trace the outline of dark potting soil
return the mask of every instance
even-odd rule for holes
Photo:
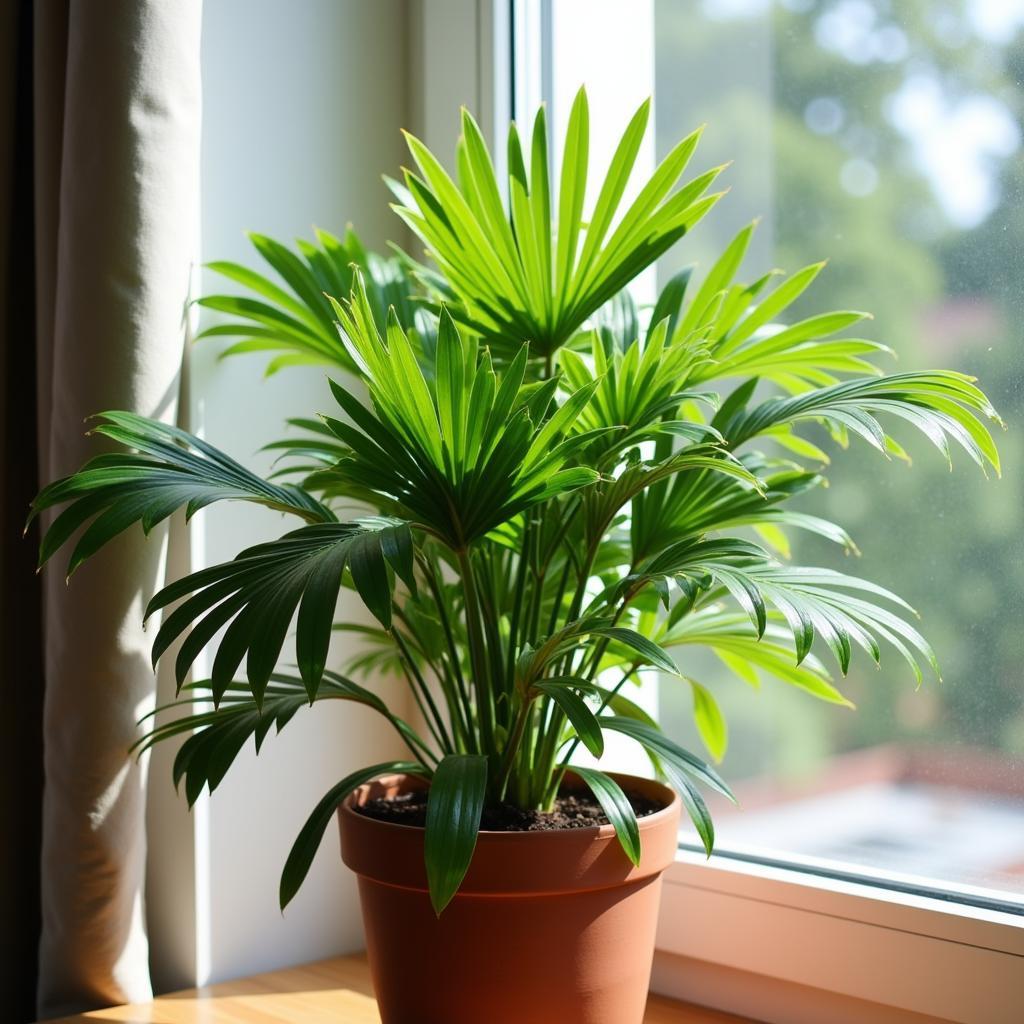
[[[547,812],[529,810],[524,811],[508,803],[485,807],[481,821],[481,829],[487,831],[542,831],[591,827],[609,824],[608,819],[601,807],[589,793],[582,791],[570,791],[557,798],[554,810]],[[423,827],[426,820],[427,791],[415,791],[392,798],[376,798],[355,809],[361,813],[377,820],[398,824]],[[661,810],[663,805],[640,794],[626,792],[637,817],[644,817]]]

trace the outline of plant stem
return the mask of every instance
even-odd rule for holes
[[[398,630],[392,629],[391,631],[409,671],[413,692],[422,713],[432,734],[443,752],[450,752],[455,748],[449,736],[442,717],[428,686],[417,666],[408,646]],[[425,699],[429,714],[423,702]],[[419,695],[422,694],[422,701]]]
[[[493,558],[487,558],[484,567],[483,582],[488,585],[479,594],[485,645],[488,656],[490,677],[496,687],[501,683],[500,690],[505,694],[507,699],[511,697],[511,689],[504,677],[503,647],[499,627],[500,620],[498,585],[494,569]],[[505,707],[508,711],[509,705],[506,699]]]
[[[564,768],[557,772],[555,767],[558,756],[559,739],[565,719],[564,713],[558,708],[553,708],[544,745],[541,767],[541,778],[549,779],[543,798],[543,806],[548,807],[555,799],[564,774]],[[596,674],[602,658],[610,642],[609,638],[602,638],[593,651],[589,662],[585,661],[580,666],[580,670],[586,682],[592,682]],[[626,594],[612,618],[612,625],[617,624],[633,596]],[[573,740],[568,755],[561,760],[566,763],[579,744],[579,737]],[[607,706],[607,699],[599,709],[598,714]],[[618,685],[615,691],[624,683],[625,677]]]
[[[565,593],[572,564],[570,559],[566,557],[564,566],[559,581],[548,624],[547,634],[550,635],[555,632],[558,620],[558,614],[561,608]]]
[[[513,729],[506,744],[496,790],[499,801],[504,799],[508,782],[524,733],[529,718],[532,701],[529,697],[524,696],[522,705],[517,715]]]
[[[534,790],[534,797],[544,809],[549,803],[547,781],[553,773],[559,738],[565,719],[564,713],[552,703],[548,701],[548,719],[537,728],[540,735],[535,766],[535,782],[540,788]],[[585,598],[586,588],[596,554],[596,548],[592,544],[583,561],[577,565],[577,584],[570,607],[565,619],[566,623],[574,621],[579,615]],[[565,655],[555,675],[570,675],[572,653]]]
[[[506,666],[506,677],[507,688],[511,690],[514,686],[516,656],[519,645],[519,639],[530,547],[533,537],[530,518],[528,516],[524,523],[524,533],[516,571],[516,578],[509,632]]]
[[[529,805],[531,797],[530,786],[534,764],[534,746],[537,736],[537,729],[535,725],[535,720],[537,716],[537,707],[532,703],[529,710],[527,726],[519,752],[519,765],[516,774],[516,801],[520,807],[525,808]]]
[[[480,620],[480,608],[475,571],[470,553],[464,548],[460,548],[456,553],[464,588],[467,635],[471,663],[474,677],[472,682],[477,704],[477,714],[479,719],[483,751],[493,761],[497,753],[495,745],[493,694],[489,685],[486,653]]]
[[[437,607],[439,616],[445,636],[449,654],[449,660],[454,678],[457,697],[453,702],[459,711],[458,718],[467,741],[467,750],[472,753],[479,753],[476,733],[472,726],[473,715],[469,696],[462,671],[460,654],[456,642],[440,582],[437,577],[435,565],[424,558],[420,564]]]

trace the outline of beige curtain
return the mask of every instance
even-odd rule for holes
[[[197,247],[200,109],[200,0],[35,0],[33,28],[38,448],[43,481],[72,472],[99,447],[84,435],[87,415],[117,407],[173,421],[176,416],[190,270]],[[150,996],[143,900],[145,768],[125,757],[141,715],[153,704],[154,678],[140,618],[148,596],[161,581],[164,540],[132,529],[64,585],[63,563],[54,565],[44,578],[45,692],[43,719],[45,777],[42,846],[42,934],[39,956],[38,1011],[44,1017]]]

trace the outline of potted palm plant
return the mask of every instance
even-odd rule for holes
[[[147,615],[167,609],[153,646],[154,663],[181,639],[174,665],[182,696],[137,747],[184,736],[172,773],[191,801],[219,784],[241,747],[284,727],[305,704],[353,701],[384,715],[409,751],[406,760],[371,765],[338,782],[315,807],[283,868],[281,906],[293,897],[332,818],[339,816],[343,858],[359,875],[369,953],[385,1023],[450,1024],[550,1019],[597,1024],[640,1022],[651,963],[660,874],[672,860],[682,808],[711,852],[714,828],[699,787],[730,793],[716,769],[666,736],[629,695],[640,672],[656,669],[692,690],[697,724],[713,756],[722,753],[722,718],[710,689],[680,674],[673,652],[684,645],[709,646],[746,677],[762,671],[827,702],[846,703],[819,653],[846,671],[856,646],[877,662],[883,642],[904,658],[919,681],[936,660],[899,597],[867,581],[825,568],[790,566],[779,553],[787,530],[809,530],[851,548],[842,528],[786,506],[822,481],[827,458],[812,437],[822,429],[843,446],[852,435],[891,458],[904,455],[886,422],[918,428],[948,460],[953,444],[998,471],[998,455],[984,420],[999,419],[971,378],[948,370],[883,375],[873,363],[885,346],[843,334],[867,314],[839,310],[799,319],[786,315],[823,266],[736,280],[754,226],[742,230],[694,288],[688,270],[669,281],[644,321],[625,286],[697,225],[722,195],[709,192],[721,167],[682,181],[700,132],[681,140],[627,206],[622,200],[649,117],[646,102],[632,118],[587,214],[588,106],[582,90],[571,110],[558,186],[549,177],[549,138],[542,109],[525,152],[514,125],[508,135],[508,178],[502,190],[477,123],[464,111],[454,179],[417,138],[407,138],[416,168],[394,183],[397,213],[425,244],[429,266],[403,253],[383,259],[324,232],[292,249],[259,235],[252,242],[280,280],[236,264],[213,264],[249,294],[207,296],[200,304],[228,316],[203,333],[234,338],[229,352],[271,352],[271,371],[310,361],[341,371],[331,385],[338,409],[293,421],[281,470],[265,480],[206,442],[180,429],[124,412],[101,413],[93,430],[116,446],[40,492],[32,514],[63,505],[42,541],[42,562],[74,537],[69,573],[121,531],[224,500],[256,501],[292,519],[284,535],[170,583],[152,599]],[[340,624],[364,640],[355,669],[402,674],[419,710],[406,721],[371,686],[329,668],[329,641]],[[600,760],[608,733],[620,734],[647,752],[656,781],[613,774],[573,761],[579,746]],[[336,602],[343,586],[357,591],[378,625],[335,623]],[[189,679],[197,655],[215,646],[210,679]]]

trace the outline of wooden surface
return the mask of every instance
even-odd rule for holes
[[[50,1024],[83,1024],[106,1021],[128,1024],[380,1024],[365,961],[362,957],[345,957],[278,971],[246,979],[159,997],[151,1003],[99,1010],[64,1019]],[[651,996],[644,1024],[741,1024],[740,1018]],[[547,1024],[538,1020],[522,1024]]]

